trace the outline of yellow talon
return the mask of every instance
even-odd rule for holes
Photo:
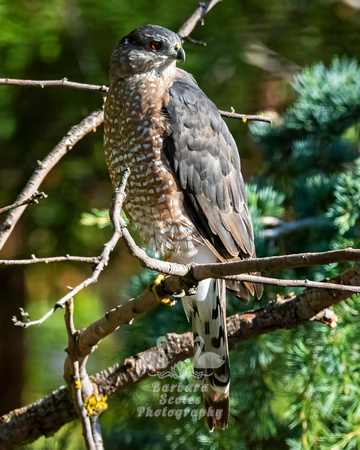
[[[81,389],[82,387],[81,381],[77,380],[75,382],[75,388],[77,389]]]
[[[176,304],[176,300],[175,300],[171,298],[167,298],[168,293],[164,290],[162,283],[166,276],[165,274],[160,274],[149,287],[150,289],[154,294],[156,299],[160,302],[165,304],[169,306],[173,306]]]

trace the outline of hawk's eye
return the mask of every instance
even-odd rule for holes
[[[150,47],[151,49],[156,51],[160,50],[163,46],[162,42],[158,41],[151,41],[150,43]]]

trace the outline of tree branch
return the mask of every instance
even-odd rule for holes
[[[307,289],[299,295],[280,298],[259,309],[242,314],[236,314],[227,319],[229,343],[231,349],[241,342],[278,329],[288,329],[295,328],[317,316],[323,310],[348,298],[350,293],[313,289]],[[52,435],[63,425],[73,420],[77,417],[71,401],[67,394],[66,389],[62,387],[49,396],[38,402],[16,410],[0,418],[0,444],[6,447],[28,443],[43,435],[48,436]],[[146,350],[126,360],[123,365],[118,364],[91,377],[92,381],[96,384],[100,394],[107,395],[130,386],[145,379],[158,370],[164,370],[193,355],[192,333],[186,333],[182,335],[172,334],[168,335],[166,344]],[[330,280],[334,283],[348,285],[360,285],[360,263],[340,275]],[[118,319],[122,324],[123,318],[114,314],[107,316],[113,327]],[[131,307],[127,306],[127,320],[131,320]],[[167,366],[164,367],[164,353],[167,360]],[[136,311],[140,311],[141,304],[137,304]],[[140,312],[146,312],[147,308]],[[150,302],[149,308],[153,306]]]
[[[69,81],[66,77],[60,80],[26,80],[18,79],[0,78],[0,85],[15,85],[33,87],[44,88],[50,86],[63,86],[68,87],[85,90],[101,91],[106,92],[110,89],[106,85],[97,85],[87,84]]]
[[[44,263],[46,264],[51,263],[58,262],[71,261],[87,263],[95,264],[99,262],[99,256],[94,257],[90,257],[72,256],[70,255],[54,257],[42,258],[38,258],[34,255],[32,255],[31,259],[15,260],[0,260],[0,265],[26,265]]]
[[[360,293],[360,287],[356,286],[347,286],[325,282],[318,282],[305,279],[306,280],[295,280],[272,278],[252,275],[250,274],[243,274],[241,275],[225,277],[223,278],[228,279],[239,281],[247,281],[260,284],[274,285],[284,287],[303,287],[308,288],[327,289],[332,290],[345,291],[353,293]]]
[[[272,124],[272,119],[269,117],[262,115],[263,114],[257,115],[251,115],[241,114],[235,113],[235,112],[232,107],[232,111],[230,112],[219,110],[220,114],[225,117],[237,119],[241,119],[244,123],[249,120],[252,121],[259,121],[268,123]]]
[[[4,78],[0,80],[0,84],[13,85],[18,85],[23,86],[44,88],[51,86],[62,86],[74,88],[84,90],[93,90],[107,92],[109,89],[109,87],[103,85],[99,85],[85,84],[76,82],[68,81],[67,77],[60,80],[25,80]],[[253,115],[239,114],[235,113],[234,109],[232,108],[231,112],[219,110],[220,114],[225,117],[237,119],[241,119],[244,123],[248,120],[253,121],[260,121],[270,123],[272,123],[272,119],[269,117],[261,115]],[[185,38],[195,42],[189,36]],[[197,42],[203,45],[206,45],[203,43]],[[197,25],[192,23],[193,26]],[[222,0],[217,0],[217,2]],[[100,121],[99,125],[102,123]]]
[[[68,347],[66,351],[68,354],[69,365],[71,368],[71,373],[69,377],[69,383],[68,387],[71,393],[74,405],[82,425],[82,431],[86,447],[91,450],[95,450],[95,443],[92,435],[92,431],[90,419],[84,406],[82,394],[82,380],[80,376],[79,363],[77,352],[77,337],[79,333],[75,328],[73,318],[73,300],[71,299],[65,304],[65,313],[64,317],[68,336]]]
[[[122,205],[125,198],[125,188],[127,180],[130,174],[130,170],[126,170],[122,178],[119,189],[115,189],[113,213],[112,212],[114,227],[114,231],[110,240],[105,244],[104,249],[100,256],[94,268],[92,276],[88,278],[71,290],[72,291],[56,302],[53,308],[49,311],[40,319],[33,321],[24,322],[14,317],[13,319],[14,325],[26,328],[30,326],[41,324],[55,312],[58,308],[62,308],[64,304],[80,291],[86,287],[97,282],[99,276],[108,263],[110,255],[116,245],[122,234],[122,230],[119,221],[114,219],[115,217],[119,219],[121,211]]]
[[[259,277],[255,279],[253,275],[248,275],[249,273],[260,272],[328,264],[349,261],[353,262],[360,261],[360,250],[351,248],[318,253],[307,253],[261,258],[256,258],[222,263],[204,264],[184,265],[162,261],[149,257],[144,250],[138,247],[126,227],[125,221],[120,217],[120,224],[124,241],[131,254],[139,260],[142,265],[150,269],[169,275],[164,281],[164,287],[170,292],[181,292],[184,288],[184,283],[192,286],[198,282],[208,278],[224,278],[241,274],[246,274],[241,276],[244,281],[253,281],[258,283],[273,284],[282,286],[286,286],[286,281]],[[311,287],[312,284],[317,282],[290,280],[288,286],[298,286]],[[313,284],[312,286],[319,288],[329,288],[329,286],[317,284]],[[342,289],[342,287],[337,287],[331,286],[332,289]],[[358,292],[358,289],[354,289],[353,292]],[[183,277],[180,280],[176,277]]]
[[[39,199],[43,198],[47,198],[47,195],[43,192],[37,192],[36,190],[36,192],[26,199],[21,201],[18,201],[8,206],[7,206],[0,208],[0,214],[4,213],[17,208],[24,205],[33,204],[37,204],[39,203]]]
[[[222,0],[210,0],[208,1],[200,2],[198,7],[190,18],[182,25],[177,34],[184,40],[189,37],[189,36],[199,22],[202,26],[204,23],[204,17],[215,5]]]
[[[347,248],[347,249],[336,250],[324,252],[310,253],[304,253],[280,256],[276,256],[261,258],[257,258],[219,264],[200,264],[193,267],[193,277],[198,281],[208,278],[220,278],[237,274],[242,273],[260,272],[286,269],[319,265],[325,265],[337,262],[354,261],[360,261],[360,249]]]
[[[273,270],[321,264],[327,264],[342,261],[360,261],[360,250],[348,249],[321,253],[290,255],[265,258],[257,258],[233,262],[201,265],[183,265],[150,258],[142,248],[138,247],[127,229],[125,221],[120,214],[125,195],[125,188],[130,172],[128,168],[123,174],[119,188],[114,193],[114,205],[111,216],[114,227],[114,232],[110,241],[106,244],[102,253],[97,259],[92,276],[85,280],[74,288],[66,295],[56,302],[53,308],[38,320],[24,322],[13,317],[14,324],[25,328],[35,325],[40,325],[52,315],[57,309],[61,307],[81,290],[90,285],[96,283],[100,274],[107,264],[111,253],[121,236],[130,252],[146,267],[169,275],[163,282],[163,286],[167,292],[180,295],[184,295],[188,291],[189,287],[193,288],[198,282],[207,278],[227,278],[264,284],[271,284],[283,286],[312,287],[343,291],[360,292],[359,287],[346,287],[334,284],[315,282],[307,280],[281,280],[251,275],[251,272],[261,272],[267,270]]]
[[[69,132],[53,150],[42,161],[38,161],[37,168],[18,197],[17,202],[21,202],[29,198],[35,193],[46,176],[55,165],[59,162],[62,157],[72,149],[75,144],[87,134],[93,130],[103,122],[103,110],[97,110],[88,116],[77,125],[73,126]],[[2,225],[0,225],[0,252],[14,228],[27,206],[23,205],[10,212]]]

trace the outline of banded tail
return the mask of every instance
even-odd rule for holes
[[[183,302],[185,311],[189,318],[191,314],[194,339],[194,371],[202,373],[202,383],[208,387],[203,393],[206,418],[210,431],[217,427],[224,429],[228,425],[229,405],[230,367],[226,323],[226,288],[224,280],[209,279],[199,282],[198,293],[191,297],[184,297]]]

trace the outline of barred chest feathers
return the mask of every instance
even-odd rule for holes
[[[114,189],[118,185],[124,170],[129,167],[131,171],[126,190],[127,196],[124,206],[124,210],[132,227],[137,228],[147,248],[157,254],[165,255],[171,258],[171,254],[185,254],[192,257],[197,251],[196,246],[201,242],[201,238],[186,213],[182,205],[182,199],[173,176],[162,153],[163,139],[171,133],[171,125],[162,112],[161,108],[168,95],[167,90],[173,78],[175,65],[171,64],[160,76],[155,71],[131,76],[114,82],[110,88],[105,105],[104,140],[106,159]]]

